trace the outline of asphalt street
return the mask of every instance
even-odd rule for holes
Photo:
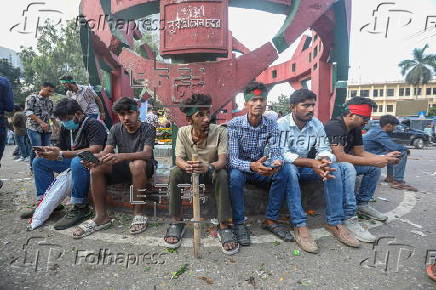
[[[362,244],[361,248],[355,249],[344,246],[322,229],[322,215],[311,217],[310,223],[320,248],[320,253],[316,255],[302,252],[295,243],[280,242],[259,227],[260,217],[250,217],[249,223],[253,232],[253,246],[242,248],[239,254],[232,256],[225,256],[219,247],[214,233],[204,226],[203,246],[201,250],[202,258],[197,260],[192,257],[192,231],[188,230],[182,247],[174,252],[167,251],[161,243],[166,227],[161,224],[151,224],[146,232],[136,237],[129,236],[128,229],[131,217],[125,213],[117,212],[112,213],[117,220],[111,229],[80,240],[72,240],[70,230],[54,231],[52,225],[62,215],[56,214],[42,227],[33,231],[26,231],[27,222],[19,219],[19,212],[31,203],[34,198],[34,185],[26,164],[12,161],[11,154],[12,147],[8,146],[2,161],[0,177],[5,182],[0,192],[0,289],[201,289],[230,288],[243,289],[436,289],[436,284],[425,275],[425,264],[436,258],[436,147],[419,150],[413,149],[407,166],[406,181],[419,189],[418,193],[395,190],[382,182],[378,188],[375,201],[372,205],[389,216],[388,222],[383,224],[364,221],[372,233],[380,237],[378,244]]]

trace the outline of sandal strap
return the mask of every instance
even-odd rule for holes
[[[138,225],[142,225],[147,224],[148,218],[145,216],[141,216],[137,215],[139,216],[135,216],[132,221],[131,226]]]
[[[90,232],[95,231],[95,230],[97,226],[93,219],[89,219],[91,220],[87,220],[79,225],[78,227],[84,231],[84,233],[86,233]]]
[[[233,232],[231,229],[218,229],[218,231],[220,238],[220,242],[223,244],[233,242],[237,242]]]
[[[181,236],[185,225],[183,223],[180,223],[176,224],[170,224],[168,228],[166,233],[165,238],[172,237],[176,238],[180,240],[182,238]]]
[[[244,225],[238,225],[234,226],[235,231],[238,236],[243,239],[248,239],[249,237],[249,233],[247,227]]]

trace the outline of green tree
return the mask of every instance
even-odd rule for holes
[[[427,113],[427,116],[430,117],[436,117],[436,106],[433,106],[430,108],[429,109]]]
[[[290,113],[290,107],[289,100],[289,96],[288,96],[281,94],[278,98],[277,102],[274,102],[270,104],[272,110],[276,112],[282,112],[284,116]]]
[[[416,91],[418,91],[419,87],[424,84],[428,83],[432,78],[434,73],[436,73],[436,54],[425,54],[425,51],[428,47],[427,43],[423,48],[415,48],[413,51],[413,59],[402,60],[399,64],[401,71],[402,75],[405,76],[405,81],[409,84],[413,85]]]
[[[80,41],[79,32],[74,21],[68,21],[66,25],[57,27],[48,22],[44,26],[40,28],[36,49],[31,48],[25,48],[21,47],[21,52],[19,53],[24,69],[23,75],[25,83],[29,89],[37,90],[42,82],[47,81],[57,84],[60,77],[64,75],[72,75],[79,83],[87,83],[87,72],[83,63],[83,55]],[[64,91],[63,87],[58,86],[56,91],[60,93]]]
[[[8,59],[0,59],[0,76],[7,78],[10,82],[11,83],[14,95],[14,102],[17,104],[22,104],[24,103],[25,95],[22,94],[22,83],[20,82],[21,74],[20,70],[19,68],[15,68]]]

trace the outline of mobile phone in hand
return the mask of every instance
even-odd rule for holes
[[[32,150],[36,152],[44,152],[44,150],[42,146],[32,146]]]
[[[77,156],[83,161],[89,162],[91,163],[100,164],[100,160],[95,156],[94,155],[92,152],[88,151],[81,151]]]
[[[269,168],[273,168],[274,169],[280,167],[278,166],[272,165],[272,163],[267,161],[268,162],[264,162],[263,165],[264,166]]]

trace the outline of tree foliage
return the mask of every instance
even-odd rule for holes
[[[436,106],[434,106],[430,108],[429,109],[427,113],[427,116],[430,117],[436,117]]]
[[[7,78],[10,82],[11,83],[14,95],[14,99],[15,103],[20,104],[24,103],[25,95],[23,95],[22,90],[23,92],[22,85],[22,84],[20,80],[21,76],[21,72],[19,68],[14,67],[8,59],[0,59],[0,76]]]
[[[410,84],[417,88],[422,85],[428,83],[432,79],[434,74],[436,74],[436,54],[425,54],[425,51],[428,47],[427,43],[423,48],[415,48],[413,51],[413,59],[404,60],[399,63],[401,70],[402,75],[405,76],[405,81]]]
[[[270,104],[272,110],[276,112],[282,112],[284,116],[290,113],[290,109],[289,96],[283,95],[283,94],[279,96],[277,102],[274,102]]]
[[[87,72],[83,63],[83,55],[80,41],[79,32],[74,21],[68,21],[66,25],[62,26],[55,26],[47,21],[44,26],[40,28],[36,49],[31,47],[27,48],[21,47],[21,52],[19,53],[24,69],[23,75],[26,86],[36,91],[42,82],[47,81],[57,84],[60,77],[64,75],[72,75],[78,82],[87,83]],[[60,86],[58,86],[56,92],[62,92],[65,90]]]

